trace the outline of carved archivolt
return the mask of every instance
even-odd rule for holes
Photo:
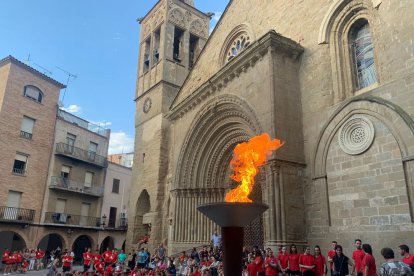
[[[181,150],[177,166],[174,184],[174,189],[215,188],[223,188],[223,184],[228,186],[229,181],[225,179],[234,146],[239,143],[247,140],[261,131],[259,123],[252,109],[246,102],[235,96],[231,95],[222,95],[208,102],[196,117],[185,140]]]

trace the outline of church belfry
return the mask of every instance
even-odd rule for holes
[[[139,50],[137,83],[135,99],[136,103],[136,116],[135,120],[136,136],[132,189],[130,203],[130,209],[135,215],[130,218],[127,239],[130,247],[136,245],[145,234],[151,234],[151,247],[160,242],[168,242],[168,193],[165,193],[168,180],[168,161],[170,142],[169,127],[170,123],[164,116],[169,110],[171,104],[198,57],[207,40],[209,33],[209,16],[196,9],[192,0],[161,0],[151,9],[149,13],[139,20],[141,26]]]

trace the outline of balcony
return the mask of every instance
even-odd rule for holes
[[[35,210],[18,208],[2,206],[0,206],[0,222],[5,222],[26,223],[32,223],[34,220],[35,214]]]
[[[31,140],[32,138],[32,133],[24,132],[26,131],[21,130],[20,133],[20,137],[22,138]]]
[[[108,164],[106,157],[99,155],[94,152],[75,147],[61,142],[56,144],[56,149],[55,153],[69,157],[95,165],[105,168],[109,165]]]
[[[85,186],[85,183],[82,183],[76,182],[67,178],[62,177],[58,177],[54,176],[56,177],[51,177],[51,181],[49,185],[49,188],[54,189],[67,191],[75,193],[97,197],[102,197],[104,191],[103,187],[90,186]]]
[[[97,134],[105,137],[108,138],[110,137],[110,130],[105,128],[102,126],[97,124],[91,123],[85,120],[67,112],[59,108],[57,117],[65,121],[73,124],[89,131],[93,132]]]
[[[47,224],[59,225],[63,225],[66,227],[70,226],[75,227],[86,227],[101,228],[101,219],[97,217],[83,216],[71,214],[64,213],[50,212],[46,212],[45,214],[45,218],[44,223]]]
[[[127,223],[127,219],[125,218],[119,218],[121,219],[113,220],[109,219],[108,224],[103,227],[107,230],[112,230],[127,231],[128,227]]]

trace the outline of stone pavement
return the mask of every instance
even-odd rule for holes
[[[13,273],[9,275],[28,275],[32,276],[33,275],[43,275],[43,276],[47,274],[48,270],[44,269],[45,270],[35,271],[28,271],[28,272],[24,274],[18,273]],[[83,271],[83,266],[74,266],[73,269],[77,271]],[[62,268],[60,268],[59,267],[58,272],[62,272]],[[1,276],[3,274],[1,273],[0,273]]]

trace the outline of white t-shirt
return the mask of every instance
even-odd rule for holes
[[[221,240],[222,239],[220,235],[215,235],[213,234],[211,239],[213,242],[213,244],[216,248],[216,246],[220,246]]]

